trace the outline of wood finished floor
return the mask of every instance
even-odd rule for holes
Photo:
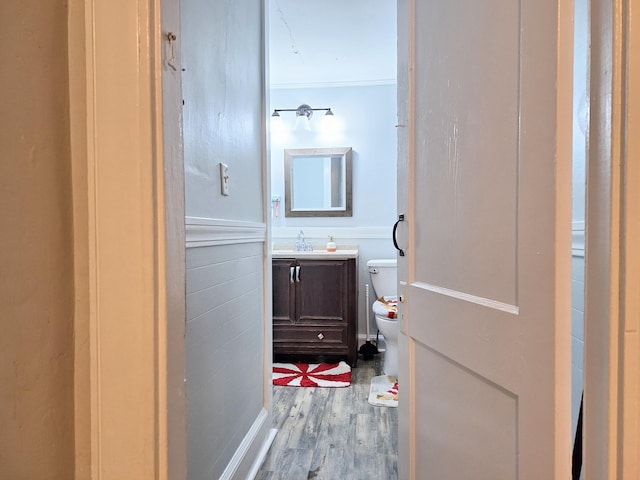
[[[273,387],[273,401],[274,425],[279,431],[255,480],[339,480],[397,480],[397,408],[375,407],[367,403],[371,377],[382,374],[382,353],[369,362],[359,359],[357,367],[352,370],[352,385],[347,388],[317,388]]]

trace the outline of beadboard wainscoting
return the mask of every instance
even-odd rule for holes
[[[571,340],[572,344],[571,354],[572,362],[572,432],[575,433],[584,383],[584,308],[585,244],[585,223],[581,221],[574,221],[572,225],[572,272],[571,276],[572,286],[572,336]]]
[[[258,469],[273,437],[271,418],[266,397],[267,359],[270,355],[270,328],[266,328],[265,312],[269,303],[265,297],[266,271],[265,247],[266,225],[257,223],[187,217],[186,222],[186,307],[187,313],[186,336],[187,454],[190,478],[245,479]]]

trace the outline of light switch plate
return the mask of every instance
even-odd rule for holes
[[[229,181],[228,164],[220,163],[220,170],[221,192],[222,196],[229,196]]]

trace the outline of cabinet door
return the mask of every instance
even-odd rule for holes
[[[296,310],[298,314],[298,324],[340,323],[347,322],[349,311],[348,295],[349,281],[349,262],[344,260],[305,260],[299,259],[298,264],[300,268],[296,296]]]
[[[295,290],[295,276],[291,274],[295,272],[295,259],[274,259],[272,262],[272,279],[273,301],[273,324],[290,324],[295,323],[295,302],[294,298]]]

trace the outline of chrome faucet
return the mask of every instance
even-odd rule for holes
[[[302,230],[300,230],[299,235],[298,233],[297,239],[294,245],[294,251],[298,252],[307,251],[312,251],[313,249],[312,245],[310,242],[306,242],[305,239],[304,234]]]

